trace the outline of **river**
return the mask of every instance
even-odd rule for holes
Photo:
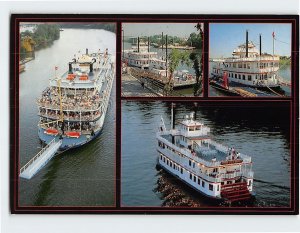
[[[113,86],[110,102],[103,129],[99,137],[87,144],[79,148],[68,151],[55,157],[36,175],[30,180],[20,179],[19,186],[19,206],[112,206],[116,203],[114,198],[115,190],[115,107],[115,86]],[[68,68],[68,63],[77,51],[85,52],[86,48],[91,52],[104,51],[107,47],[110,53],[115,54],[116,41],[116,37],[114,33],[102,30],[88,29],[65,29],[60,34],[60,39],[55,41],[50,47],[40,50],[35,53],[35,59],[26,64],[26,71],[20,74],[20,121],[20,160],[21,166],[31,159],[42,148],[37,133],[37,125],[39,120],[36,100],[49,83],[49,78],[53,77],[55,72],[55,66],[58,66],[57,74],[64,73]]]
[[[254,190],[256,194],[255,200],[247,205],[263,207],[289,206],[290,196],[290,179],[289,116],[288,107],[261,107],[249,106],[244,103],[234,105],[230,107],[221,107],[212,103],[208,106],[198,106],[196,110],[196,118],[211,128],[212,138],[225,145],[234,147],[243,153],[252,156],[254,175]],[[156,169],[157,153],[155,135],[162,115],[168,130],[170,126],[170,102],[137,102],[123,100],[122,105],[122,154],[121,185],[121,206],[162,206],[169,202],[172,197],[157,190],[159,188],[157,182],[163,179],[166,187],[173,186],[173,189],[179,189],[183,196],[183,200],[191,200],[199,206],[214,206],[223,204],[212,202],[164,172]],[[176,118],[176,124],[187,114],[195,110],[194,105],[185,103],[177,103],[175,108]]]

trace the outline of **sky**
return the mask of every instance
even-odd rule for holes
[[[124,33],[125,37],[126,37],[149,36],[163,33],[171,36],[188,37],[193,32],[197,32],[196,27],[195,29],[196,23],[123,23],[122,26]]]
[[[274,30],[275,36],[275,54],[283,56],[291,56],[291,24],[286,24],[280,23],[276,24],[272,23],[268,24],[242,23],[243,24],[231,23],[211,23],[209,26],[209,48],[210,58],[228,57],[232,56],[232,51],[239,45],[245,43],[246,39],[246,29],[249,33],[249,41],[253,41],[257,48],[259,49],[259,34],[263,35],[262,36],[262,52],[273,53],[272,44],[272,34]]]

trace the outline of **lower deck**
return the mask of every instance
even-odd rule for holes
[[[38,129],[38,135],[40,139],[43,143],[48,144],[55,138],[58,142],[59,139],[62,139],[62,143],[59,149],[60,150],[62,151],[81,146],[89,142],[95,138],[101,133],[101,129],[100,129],[93,134],[95,135],[87,134],[81,134],[80,137],[77,138],[73,137],[62,136],[58,134],[56,135],[50,135],[45,133],[45,129],[44,129],[40,127]]]

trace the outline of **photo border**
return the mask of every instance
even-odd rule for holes
[[[221,214],[246,214],[250,215],[254,214],[293,215],[299,214],[299,124],[298,120],[299,112],[299,50],[299,15],[201,15],[191,14],[187,15],[181,14],[149,14],[145,15],[137,14],[103,14],[99,15],[95,14],[12,14],[10,21],[10,135],[10,209],[12,214],[124,214],[204,214],[208,215]],[[41,207],[22,207],[17,205],[18,195],[18,169],[16,169],[19,165],[19,143],[18,139],[19,129],[19,110],[18,106],[19,94],[19,78],[18,67],[19,57],[15,51],[19,51],[19,45],[18,41],[19,33],[16,26],[19,22],[116,22],[117,27],[116,36],[116,130],[116,186],[115,190],[116,194],[116,207],[84,207],[80,206],[64,207],[55,207],[51,206]],[[140,101],[186,101],[193,102],[198,101],[219,103],[224,102],[231,104],[237,101],[241,103],[248,104],[252,103],[268,105],[285,102],[290,105],[291,119],[290,125],[292,138],[290,138],[291,148],[291,181],[293,185],[291,187],[291,206],[286,208],[272,208],[268,207],[258,208],[244,208],[228,207],[224,210],[219,207],[207,208],[192,208],[148,207],[144,208],[134,207],[124,207],[120,206],[121,164],[121,100]],[[209,23],[215,23],[221,21],[232,23],[236,22],[240,23],[247,22],[269,23],[288,22],[292,23],[292,48],[291,57],[292,61],[291,65],[292,75],[292,93],[291,97],[258,97],[254,98],[208,97],[208,69],[209,49],[208,45],[209,37]],[[204,55],[203,66],[203,71],[204,75],[203,82],[203,97],[121,97],[121,50],[122,40],[121,23],[128,23],[130,22],[136,22],[189,23],[200,22],[204,24],[204,46],[203,51]]]

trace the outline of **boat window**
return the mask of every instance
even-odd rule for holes
[[[164,156],[163,161],[165,164],[165,158]]]
[[[202,179],[202,187],[205,187],[205,183]]]
[[[242,63],[238,63],[238,68],[242,68]]]
[[[248,75],[248,80],[251,81],[252,80],[252,76],[250,75]]]
[[[217,185],[217,191],[219,191],[219,185]]]
[[[169,160],[167,160],[167,165],[169,165]]]
[[[170,160],[170,168],[171,166],[172,168],[173,164]]]
[[[198,185],[200,185],[200,178],[198,178]]]
[[[160,157],[160,160],[162,160],[162,154]]]
[[[195,168],[195,163],[193,161],[193,168]]]
[[[189,160],[189,166],[191,166],[191,160]]]
[[[233,67],[236,68],[236,63],[233,63]]]
[[[209,190],[213,191],[213,185],[211,184],[209,184]]]
[[[244,68],[246,68],[246,63],[244,63]]]
[[[247,63],[247,68],[250,69],[250,63]]]
[[[192,174],[190,172],[190,178],[192,181]]]
[[[183,174],[183,168],[181,168],[181,174]]]
[[[235,78],[237,79],[237,74],[235,74]]]
[[[241,79],[241,75],[239,73],[239,79]]]
[[[174,170],[176,167],[176,165],[174,163],[173,166]]]
[[[194,182],[196,182],[196,176],[194,176]]]
[[[243,75],[243,80],[245,80],[245,75]]]

